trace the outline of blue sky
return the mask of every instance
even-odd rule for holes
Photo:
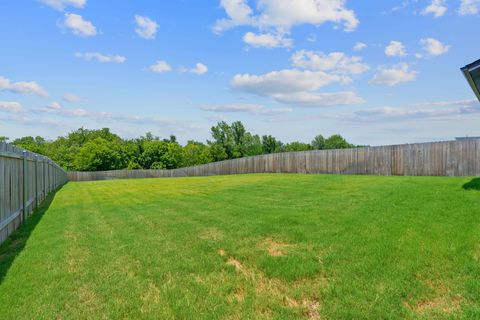
[[[0,14],[0,134],[13,138],[26,135],[40,135],[52,139],[79,127],[94,128],[108,127],[125,137],[136,137],[148,131],[163,137],[174,133],[182,143],[189,139],[204,140],[208,138],[210,127],[220,120],[232,121],[241,120],[253,133],[274,135],[285,141],[310,141],[315,135],[340,133],[353,143],[374,145],[451,139],[456,136],[479,135],[480,107],[458,68],[480,58],[480,43],[473,40],[475,27],[480,21],[480,0],[412,0],[368,1],[316,0],[177,0],[166,1],[23,0],[1,2]]]

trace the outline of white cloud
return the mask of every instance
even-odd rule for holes
[[[446,5],[445,4],[445,0],[432,0],[431,3],[420,13],[423,15],[433,14],[435,18],[441,17],[446,13],[447,9]]]
[[[60,103],[56,102],[53,102],[45,107],[48,109],[55,110],[60,110],[62,107]]]
[[[71,6],[77,8],[82,8],[86,5],[87,1],[88,0],[40,0],[40,2],[53,8],[60,11],[63,11],[66,7]]]
[[[293,39],[289,38],[285,38],[284,35],[267,33],[261,34],[256,34],[251,32],[247,32],[243,37],[243,41],[247,44],[257,48],[263,47],[267,48],[288,47],[293,47]]]
[[[65,93],[62,99],[66,102],[73,103],[79,102],[81,100],[80,97],[74,94],[70,93]]]
[[[328,84],[337,83],[345,84],[351,82],[350,78],[343,75],[331,74],[321,71],[312,71],[306,70],[302,71],[294,69],[285,69],[287,70],[275,71],[261,75],[239,74],[235,75],[231,83],[233,88],[249,93],[257,95],[271,98],[278,102],[283,103],[304,106],[319,107],[363,103],[362,99],[352,92],[322,93],[317,91]]]
[[[357,42],[353,48],[354,51],[358,52],[363,50],[367,48],[367,45],[365,43],[361,42]]]
[[[405,47],[401,42],[397,41],[391,41],[389,45],[385,48],[385,53],[386,55],[391,57],[398,56],[403,56],[407,55],[405,48]]]
[[[37,95],[43,97],[48,97],[48,92],[38,84],[34,81],[28,82],[24,81],[16,82],[12,82],[8,79],[0,76],[0,91],[9,91],[14,93],[23,94],[32,94]]]
[[[233,87],[248,92],[265,96],[286,93],[317,90],[322,87],[332,83],[345,83],[349,81],[349,78],[343,76],[330,74],[320,71],[303,71],[292,69],[285,69],[287,70],[275,71],[261,75],[239,74],[235,75],[232,81]]]
[[[305,107],[328,107],[346,105],[353,105],[362,104],[366,101],[360,97],[357,93],[350,91],[341,91],[339,92],[330,92],[326,93],[318,92],[297,92],[290,94],[278,94],[273,97],[278,101],[282,103]]]
[[[411,70],[407,63],[400,63],[389,68],[382,66],[379,69],[379,71],[370,82],[369,84],[394,86],[400,83],[412,81],[416,79],[417,71]]]
[[[292,108],[277,108],[269,109],[262,105],[255,104],[241,103],[233,103],[231,104],[217,105],[213,105],[201,106],[200,109],[206,111],[224,113],[248,113],[254,115],[272,116],[292,112]]]
[[[425,39],[421,39],[420,41],[423,46],[424,51],[429,55],[433,56],[437,56],[442,55],[448,52],[451,46],[447,45],[446,45],[439,41],[433,38],[427,38]]]
[[[411,105],[404,107],[385,107],[362,110],[349,114],[343,114],[337,115],[338,119],[353,121],[364,121],[368,122],[379,121],[393,121],[415,119],[426,118],[430,119],[437,118],[445,118],[458,117],[475,113],[480,114],[480,103],[475,100],[460,100],[458,101],[450,101],[430,102]]]
[[[148,17],[145,16],[135,15],[135,21],[137,26],[135,29],[136,33],[141,37],[145,39],[150,40],[155,39],[155,35],[157,31],[158,27],[158,24],[154,21]]]
[[[215,33],[220,33],[226,30],[237,26],[248,25],[253,24],[253,11],[248,4],[247,0],[221,0],[220,5],[225,11],[229,18],[225,19],[218,20],[215,25],[213,29]]]
[[[332,22],[338,24],[343,24],[346,31],[352,31],[358,26],[359,22],[353,10],[350,10],[345,7],[345,0],[257,0],[257,15],[249,5],[247,0],[221,0],[220,4],[224,9],[228,17],[217,21],[214,27],[215,33],[220,33],[228,29],[239,26],[252,26],[261,29],[273,29],[283,32],[288,32],[294,25],[309,24],[318,26],[327,22]]]
[[[204,74],[208,72],[208,67],[205,65],[201,63],[197,63],[195,67],[189,71],[198,75],[200,75]]]
[[[361,62],[363,58],[355,56],[351,57],[342,52],[333,52],[327,55],[321,52],[317,52],[302,50],[293,54],[291,58],[294,66],[307,69],[326,71],[330,71],[341,74],[359,74],[369,70],[369,66],[366,64]]]
[[[81,53],[77,52],[76,54],[75,52],[75,57],[86,60],[86,61],[90,61],[94,60],[103,63],[122,63],[126,61],[126,57],[119,55],[105,55],[97,52],[93,52]]]
[[[6,111],[9,112],[18,113],[22,111],[23,109],[21,104],[17,102],[1,101],[0,102],[0,110]]]
[[[119,122],[128,124],[141,125],[166,126],[174,128],[176,130],[185,131],[198,128],[193,124],[189,124],[182,122],[171,120],[157,116],[147,116],[143,117],[138,115],[132,115],[117,113],[113,113],[101,111],[92,111],[81,108],[51,108],[51,105],[42,108],[34,109],[30,109],[29,113],[33,115],[44,114],[68,119],[77,118],[84,118],[99,122],[114,124]],[[43,119],[35,118],[33,123],[37,123]],[[19,119],[19,122],[25,122],[25,119]],[[32,119],[30,115],[27,118]],[[51,122],[55,124],[59,122]]]
[[[149,69],[151,72],[158,73],[163,73],[170,72],[172,69],[170,65],[165,61],[161,60],[157,60],[155,64],[150,66]]]
[[[77,14],[69,13],[64,14],[64,26],[69,29],[73,34],[87,37],[91,36],[95,36],[97,34],[96,27],[89,21],[84,20],[82,16]]]
[[[480,0],[461,0],[461,5],[459,10],[459,14],[462,15],[475,15],[479,13],[480,9]]]

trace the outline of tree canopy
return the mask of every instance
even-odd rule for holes
[[[306,143],[297,141],[285,143],[270,135],[260,135],[249,133],[241,121],[237,121],[230,124],[222,121],[211,128],[211,139],[205,143],[191,140],[183,147],[173,135],[163,140],[149,132],[139,138],[131,139],[123,139],[108,128],[93,130],[86,129],[82,127],[52,141],[48,141],[42,137],[27,136],[13,140],[12,144],[49,157],[67,170],[91,171],[125,169],[170,169],[205,164],[211,162],[270,153],[350,148],[355,146],[347,142],[345,138],[337,134],[326,138],[321,135],[316,136],[311,143]],[[8,137],[0,137],[0,141],[7,141]]]

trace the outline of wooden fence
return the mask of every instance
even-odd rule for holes
[[[54,191],[68,181],[66,172],[50,159],[3,142],[0,142],[0,244],[26,220],[29,215],[33,212],[46,197],[50,193]]]
[[[84,181],[131,178],[203,176],[216,175],[259,173],[309,173],[375,175],[426,176],[480,176],[480,139],[471,139],[470,140],[439,142],[360,148],[350,149],[328,150],[282,153],[255,156],[218,162],[191,167],[169,170],[124,170],[89,172],[68,172],[68,178],[72,181]]]

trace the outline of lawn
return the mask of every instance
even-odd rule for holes
[[[480,183],[469,178],[340,176],[339,175],[255,175],[127,180],[68,183],[53,197],[16,233],[0,249],[0,318],[5,319],[459,319],[480,319]]]

